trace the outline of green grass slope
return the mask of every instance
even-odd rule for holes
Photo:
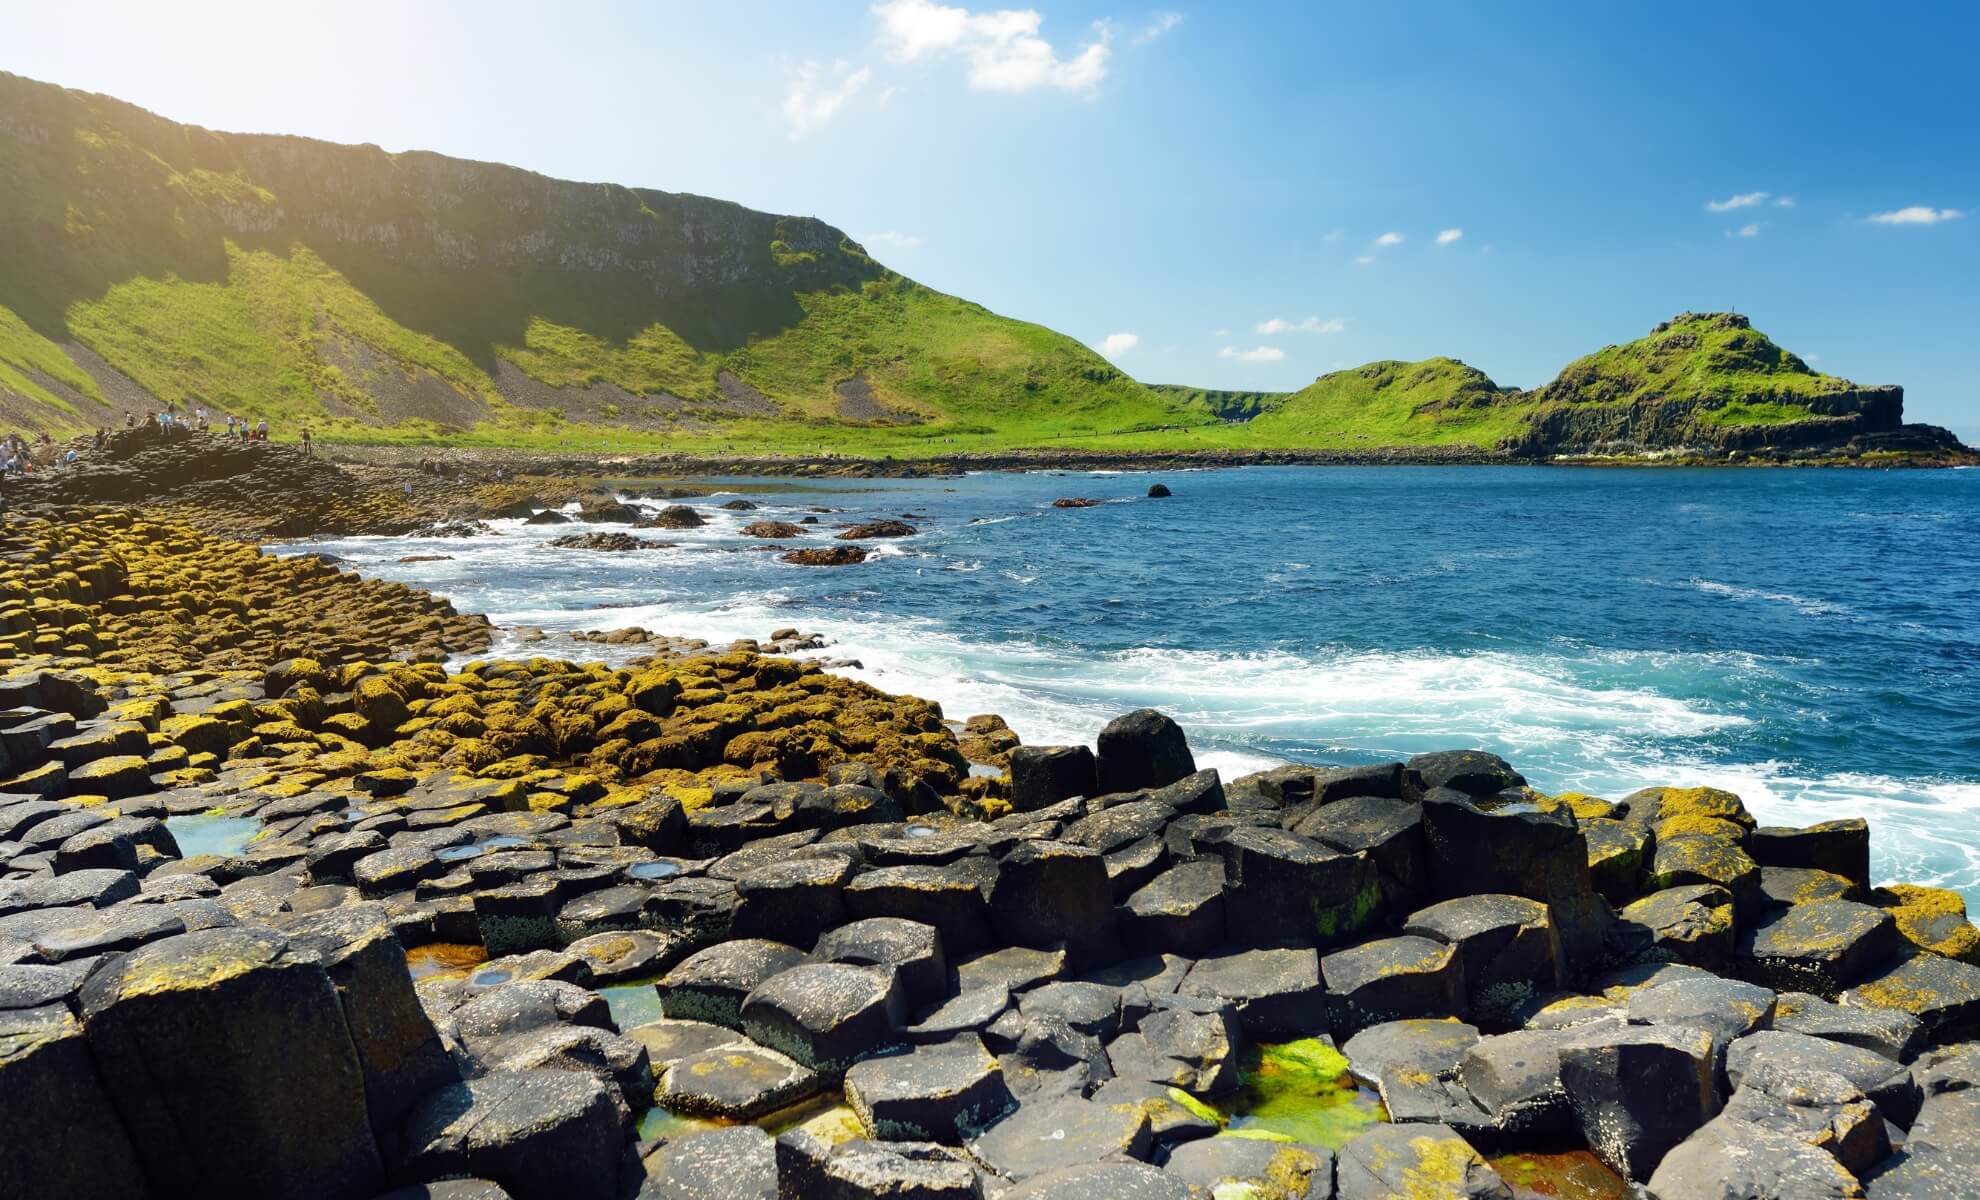
[[[65,346],[81,346],[156,401],[268,419],[282,429],[308,421],[330,436],[390,442],[430,437],[493,444],[863,449],[970,441],[1012,445],[1214,420],[1213,415],[1150,391],[1074,340],[923,287],[881,265],[841,232],[811,218],[780,217],[701,197],[553,180],[503,166],[281,137],[216,133],[176,124],[115,100],[0,74],[0,417],[33,428],[77,430],[121,415]]]
[[[1644,338],[1606,348],[1572,362],[1535,394],[1540,401],[1580,404],[1622,404],[1664,401],[1707,401],[1730,423],[1768,424],[1807,417],[1807,401],[1857,391],[1849,381],[1812,370],[1802,359],[1780,347],[1740,315],[1729,313],[1686,313],[1660,325]]]
[[[1075,340],[914,283],[828,224],[685,194],[555,180],[506,166],[278,136],[217,133],[171,122],[119,101],[0,73],[0,427],[73,433],[161,403],[268,420],[281,437],[308,423],[326,440],[446,443],[542,449],[925,456],[986,449],[1367,451],[1422,448],[1545,453],[1569,443],[1689,444],[1730,431],[1793,426],[1864,403],[1854,384],[1813,371],[1732,314],[1685,314],[1641,339],[1579,359],[1536,392],[1509,391],[1457,360],[1385,361],[1331,373],[1292,394],[1142,385]],[[1895,389],[1868,390],[1888,417],[1902,399]]]

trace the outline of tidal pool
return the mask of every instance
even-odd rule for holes
[[[1374,1124],[1388,1120],[1378,1094],[1353,1080],[1346,1057],[1324,1038],[1308,1038],[1284,1043],[1257,1045],[1247,1051],[1240,1065],[1240,1088],[1235,1095],[1215,1106],[1230,1135],[1307,1143],[1336,1150]]]
[[[409,973],[415,982],[427,979],[464,977],[488,959],[487,951],[480,945],[448,943],[432,943],[407,950],[406,956]]]
[[[657,977],[642,980],[596,988],[597,993],[605,1000],[613,1020],[621,1032],[660,1020],[663,1016],[661,999],[654,986]]]
[[[1513,1154],[1490,1158],[1490,1164],[1508,1184],[1545,1196],[1571,1200],[1630,1200],[1632,1192],[1624,1180],[1586,1149],[1558,1153]]]
[[[252,817],[227,817],[214,812],[186,816],[167,816],[163,822],[178,845],[183,857],[190,858],[202,855],[230,856],[242,853],[261,829],[261,821]]]

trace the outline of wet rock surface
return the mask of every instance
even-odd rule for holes
[[[1729,792],[1658,787],[1618,800],[1540,794],[1496,756],[1461,750],[1379,765],[1286,767],[1229,782],[1199,769],[1180,727],[1149,709],[1110,722],[1093,747],[1024,746],[990,714],[955,724],[938,709],[747,647],[664,642],[627,668],[544,659],[440,664],[486,645],[486,626],[419,592],[365,581],[312,558],[280,560],[140,515],[79,514],[73,521],[11,515],[0,532],[0,1034],[0,1195],[207,1195],[215,1178],[257,1195],[314,1197],[951,1196],[1513,1196],[1502,1154],[1587,1146],[1614,1174],[1667,1195],[1952,1195],[1974,1175],[1980,938],[1951,894],[1869,880],[1866,826],[1760,827]],[[579,500],[579,513],[608,524],[627,514]]]

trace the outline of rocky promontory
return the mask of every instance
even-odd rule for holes
[[[547,659],[462,661],[488,644],[488,626],[417,590],[365,580],[309,557],[280,559],[137,513],[76,511],[61,520],[10,514],[0,531],[0,865],[0,1196],[377,1198],[1174,1197],[1918,1197],[1960,1195],[1974,1176],[1980,1050],[1980,938],[1956,893],[1873,880],[1864,821],[1765,827],[1723,790],[1653,786],[1616,798],[1541,793],[1495,755],[1459,749],[1395,762],[1287,766],[1230,780],[1199,767],[1180,727],[1150,709],[1115,718],[1090,746],[1026,746],[994,715],[967,720],[757,648],[674,643],[624,668]]]

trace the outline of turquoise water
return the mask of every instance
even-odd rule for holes
[[[261,829],[260,820],[249,817],[230,818],[208,813],[194,815],[166,817],[164,823],[175,839],[183,856],[188,858],[204,855],[232,856],[243,852]]]
[[[709,526],[663,533],[678,548],[632,554],[568,553],[540,544],[565,530],[499,522],[502,537],[457,540],[355,539],[297,547],[336,553],[365,571],[430,587],[500,622],[563,631],[633,626],[720,642],[792,626],[822,633],[876,685],[938,699],[951,717],[997,711],[1029,742],[1087,740],[1118,711],[1153,704],[1182,720],[1201,759],[1230,773],[1288,760],[1363,762],[1456,745],[1502,752],[1541,787],[1617,796],[1649,783],[1711,784],[1736,790],[1764,821],[1805,823],[1854,814],[1871,817],[1879,876],[1945,883],[1980,898],[1980,471],[1918,472],[1488,468],[1255,468],[1209,472],[982,475],[950,480],[745,483],[760,512],[721,511],[724,494],[696,502]],[[924,531],[858,568],[798,568],[748,549],[738,529],[753,519],[797,520],[815,506],[832,507],[810,538],[828,539],[833,523],[903,515]],[[525,652],[625,658],[638,651],[551,639]],[[1085,510],[1049,507],[1067,495],[1111,501]],[[452,561],[398,564],[407,553],[451,553]],[[1154,478],[1175,489],[1167,501],[1142,498]]]

